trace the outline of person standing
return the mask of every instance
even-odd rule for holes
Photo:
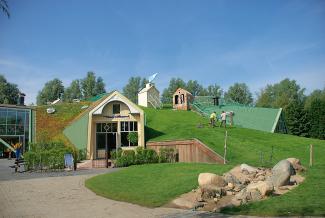
[[[226,112],[224,111],[223,110],[220,116],[221,116],[221,122],[219,127],[221,127],[223,125],[225,129],[226,127]]]
[[[216,112],[213,112],[210,116],[210,123],[212,127],[215,127],[216,116]]]

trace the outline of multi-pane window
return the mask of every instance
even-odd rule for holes
[[[138,133],[137,132],[138,128],[138,123],[134,121],[128,121],[126,122],[121,122],[120,128],[121,136],[121,146],[124,147],[137,146],[137,143],[133,143],[129,142],[128,138],[127,138],[129,133],[134,132]]]
[[[99,133],[117,132],[117,123],[97,123],[96,126],[96,132]]]

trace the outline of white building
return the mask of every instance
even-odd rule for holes
[[[159,108],[162,106],[159,95],[159,92],[153,84],[149,83],[147,83],[145,88],[142,89],[138,94],[138,105],[146,107],[150,107]]]

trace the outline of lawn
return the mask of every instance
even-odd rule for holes
[[[152,164],[137,166],[132,166],[113,173],[105,174],[93,177],[86,181],[86,186],[97,194],[108,198],[120,201],[125,201],[149,207],[157,207],[165,204],[172,199],[197,187],[197,178],[200,172],[208,172],[220,174],[230,169],[228,165],[220,166],[212,164],[200,164],[178,163],[176,164]]]
[[[131,167],[112,174],[104,175],[88,180],[87,186],[99,194],[113,199],[135,203],[146,206],[159,206],[179,195],[190,190],[197,185],[197,176],[199,172],[204,172],[212,169],[221,173],[227,168],[242,163],[246,163],[257,166],[272,166],[279,160],[290,157],[295,157],[300,159],[303,165],[308,166],[309,156],[309,143],[314,145],[315,160],[313,168],[308,168],[306,174],[307,180],[298,188],[282,196],[236,208],[224,210],[228,213],[258,215],[325,215],[325,157],[325,141],[280,134],[273,134],[260,131],[234,127],[228,129],[228,144],[227,159],[229,163],[226,168],[222,165],[192,164],[148,165]],[[224,136],[225,130],[221,128],[212,128],[208,126],[208,120],[193,112],[183,111],[145,109],[147,126],[146,133],[147,141],[154,141],[197,138],[217,152],[223,155]],[[184,166],[180,172],[178,166]],[[203,128],[196,127],[201,123]],[[132,187],[131,193],[127,187]],[[111,187],[109,191],[105,186]],[[180,185],[175,185],[179,180]],[[193,169],[197,170],[193,175]],[[110,186],[111,182],[115,186]],[[127,185],[123,184],[127,181]]]

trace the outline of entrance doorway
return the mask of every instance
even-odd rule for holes
[[[96,126],[96,159],[102,159],[106,157],[106,150],[107,152],[108,158],[110,158],[110,152],[116,149],[117,143],[117,123],[97,123]]]

